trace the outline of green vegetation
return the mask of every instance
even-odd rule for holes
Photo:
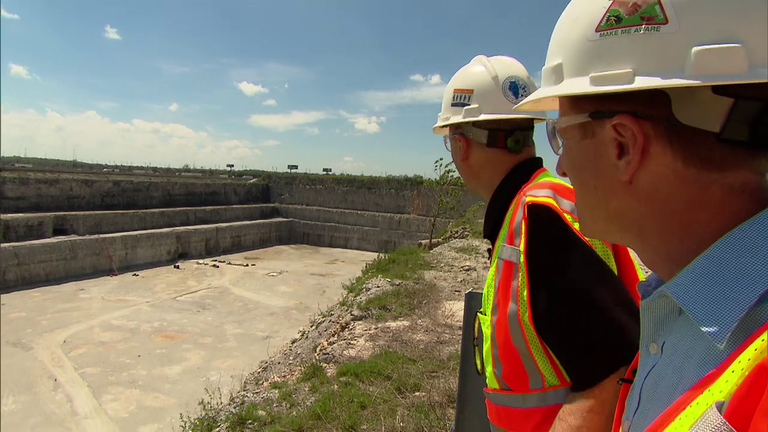
[[[445,350],[441,344],[425,345],[423,340],[406,337],[397,338],[385,344],[367,359],[350,361],[338,365],[334,374],[328,375],[322,364],[315,362],[304,363],[296,380],[269,383],[270,392],[256,401],[248,401],[225,410],[223,400],[213,398],[217,393],[209,393],[209,399],[200,402],[194,417],[180,416],[182,430],[195,432],[234,431],[306,432],[313,431],[434,431],[447,430],[452,422],[455,405],[455,387],[459,361],[458,350]],[[422,306],[437,303],[438,288],[424,280],[423,271],[429,267],[425,249],[405,248],[378,257],[364,268],[360,276],[346,287],[350,301],[361,294],[365,282],[378,276],[404,282],[356,305],[359,309],[373,313],[374,318],[393,318],[403,316],[417,316],[429,319]]]
[[[427,179],[426,184],[436,192],[437,196],[437,202],[431,213],[430,218],[429,246],[431,247],[436,228],[437,220],[443,218],[450,218],[455,212],[466,190],[462,180],[454,166],[453,161],[447,162],[441,157],[434,162],[434,171],[437,177],[433,179]]]
[[[366,282],[379,276],[386,278],[403,281],[413,281],[421,279],[421,271],[427,269],[429,265],[426,259],[426,251],[416,247],[400,248],[388,254],[382,254],[365,266],[359,276],[349,284],[345,286],[346,291],[350,293],[353,297],[357,297],[362,291],[363,287]]]
[[[195,432],[211,432],[223,424],[228,431],[268,431],[279,432],[388,430],[411,431],[430,431],[447,430],[451,423],[455,399],[454,389],[451,385],[457,373],[459,360],[458,352],[444,357],[434,353],[409,355],[385,349],[364,360],[349,362],[339,366],[334,377],[326,375],[321,365],[314,363],[305,366],[300,379],[293,383],[286,382],[272,383],[271,387],[278,390],[278,395],[257,403],[248,403],[227,414],[219,421],[215,420],[217,413],[210,404],[200,404],[200,415],[194,419],[182,417],[182,429]],[[294,394],[304,394],[302,399],[294,398]]]
[[[483,239],[483,225],[484,211],[485,207],[483,202],[477,202],[465,211],[448,225],[437,233],[436,238],[441,238],[448,234],[449,231],[461,228],[465,228],[469,230],[470,238],[474,238]]]
[[[14,156],[1,156],[0,165],[6,167],[12,163],[32,165],[34,169],[68,172],[101,172],[105,169],[116,169],[123,173],[130,173],[135,170],[152,172],[163,175],[174,175],[181,172],[203,174],[203,177],[213,177],[218,178],[222,175],[232,176],[239,178],[250,176],[263,182],[278,182],[289,184],[315,186],[321,187],[326,186],[374,190],[408,190],[425,185],[425,178],[419,175],[410,176],[404,175],[397,176],[393,175],[381,176],[340,174],[336,173],[331,175],[310,173],[293,173],[250,169],[246,170],[238,169],[234,171],[224,168],[217,169],[203,166],[191,167],[187,164],[180,167],[165,167],[134,165],[91,163],[80,161]]]

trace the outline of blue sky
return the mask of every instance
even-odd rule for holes
[[[209,167],[233,162],[239,167],[285,170],[287,164],[298,164],[301,171],[319,172],[323,166],[355,174],[430,174],[435,158],[450,156],[431,129],[439,112],[442,89],[453,73],[478,54],[515,56],[537,77],[543,65],[550,33],[567,0],[543,1],[356,1],[285,0],[281,2],[180,0],[115,2],[80,0],[74,2],[3,0],[0,33],[2,112],[2,154],[53,157],[89,161],[180,166],[185,163]],[[536,134],[539,152],[551,170],[556,162],[540,126]]]

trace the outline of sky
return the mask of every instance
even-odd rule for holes
[[[0,113],[0,154],[137,165],[223,167],[230,162],[241,168],[285,171],[288,164],[297,164],[301,172],[319,172],[325,167],[352,174],[383,175],[431,175],[434,160],[451,157],[433,131],[446,82],[476,55],[510,55],[521,61],[538,83],[552,29],[568,0],[467,1],[449,0],[391,1],[325,0],[247,1],[243,0],[79,1],[3,0],[0,24]],[[539,154],[554,173],[556,158],[548,146],[543,127],[538,126],[535,135]]]

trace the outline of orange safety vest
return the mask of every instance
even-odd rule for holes
[[[717,432],[766,432],[768,428],[768,363],[766,354],[768,350],[768,324],[764,324],[746,340],[717,367],[702,378],[674,402],[647,427],[644,432],[710,431]],[[621,390],[613,425],[613,432],[622,432],[622,420],[630,387],[626,384]],[[638,354],[624,379],[633,381],[639,358]]]
[[[483,306],[476,316],[475,326],[482,328],[483,339],[482,350],[476,349],[477,370],[485,374],[487,386],[484,390],[488,417],[494,431],[536,432],[549,430],[570,391],[571,382],[566,372],[536,332],[531,318],[528,291],[526,245],[527,205],[532,204],[546,205],[555,210],[601,257],[624,282],[637,304],[640,300],[636,285],[642,278],[642,273],[626,247],[586,238],[579,232],[573,187],[553,176],[542,167],[517,195],[511,205],[493,251],[490,268],[483,295]]]

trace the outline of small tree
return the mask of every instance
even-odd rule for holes
[[[431,249],[435,231],[437,224],[437,220],[441,218],[447,218],[453,215],[464,193],[463,181],[454,167],[453,161],[447,162],[441,157],[434,162],[434,171],[438,176],[435,178],[426,179],[425,184],[436,192],[437,198],[437,202],[430,216],[429,248]]]

